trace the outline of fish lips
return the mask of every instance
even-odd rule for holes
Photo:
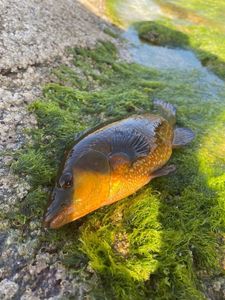
[[[55,187],[52,192],[50,198],[51,203],[47,209],[46,213],[44,217],[44,226],[52,228],[51,224],[61,213],[63,216],[63,211],[65,211],[68,206],[72,203],[72,188],[68,188],[66,189]]]

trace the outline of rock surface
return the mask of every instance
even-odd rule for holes
[[[65,48],[75,46],[93,46],[97,40],[110,39],[102,30],[107,24],[91,12],[76,0],[46,0],[42,1],[36,0],[0,0],[0,122],[1,126],[0,135],[0,150],[4,155],[0,155],[0,211],[5,213],[9,212],[13,214],[17,203],[25,197],[29,190],[29,185],[24,178],[19,178],[12,174],[10,167],[12,160],[12,153],[22,146],[26,138],[23,130],[37,125],[35,118],[27,109],[27,105],[41,95],[41,85],[52,80],[51,69],[60,64],[70,64],[70,57]],[[50,246],[44,249],[40,248],[39,241],[43,232],[40,222],[35,221],[30,224],[30,230],[25,233],[5,218],[1,218],[0,229],[0,299],[21,299],[25,300],[32,299],[60,299],[71,296],[82,299],[87,288],[85,283],[65,269],[61,262],[60,258]]]
[[[25,69],[29,66],[54,61],[56,57],[64,55],[64,51],[66,46],[78,45],[82,46],[94,44],[97,38],[104,38],[104,35],[100,29],[101,25],[101,21],[88,11],[77,1],[65,0],[67,1],[51,0],[40,1],[34,0],[29,1],[25,0],[20,1],[12,0],[4,0],[0,2],[1,12],[0,29],[1,33],[0,42],[0,71],[7,73],[16,71],[19,68]]]

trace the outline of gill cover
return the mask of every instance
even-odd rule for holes
[[[83,154],[75,164],[74,169],[75,184],[74,199],[73,198],[74,206],[74,212],[73,216],[75,220],[76,219],[102,206],[102,205],[109,196],[110,186],[110,175],[111,175],[109,162],[107,156],[100,152],[93,150],[91,150],[84,154]]]

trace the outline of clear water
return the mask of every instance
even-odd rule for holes
[[[150,45],[145,43],[140,40],[134,28],[130,27],[127,31],[124,32],[123,37],[127,39],[129,43],[128,49],[133,59],[137,62],[146,66],[162,69],[174,68],[179,69],[191,69],[202,68],[200,61],[199,61],[191,51],[185,50],[178,48],[172,48]]]
[[[201,63],[192,51],[178,48],[172,48],[150,45],[145,43],[140,40],[137,33],[135,29],[130,27],[123,33],[123,37],[128,41],[127,49],[133,61],[140,64],[160,70],[171,70],[171,73],[173,70],[188,71],[188,72],[192,71],[198,74],[197,79],[195,77],[195,85],[201,85],[202,89],[204,85],[205,94],[208,96],[211,95],[215,96],[217,94],[221,92],[225,85],[223,81],[213,73],[208,71],[207,68],[203,67]]]
[[[178,48],[172,48],[150,45],[140,40],[136,31],[132,26],[132,23],[139,21],[154,20],[161,17],[166,14],[165,10],[162,10],[158,4],[151,0],[126,0],[124,1],[120,0],[117,5],[117,16],[125,27],[125,30],[122,36],[128,41],[127,49],[133,61],[140,64],[160,70],[165,70],[173,72],[174,70],[186,72],[185,71],[196,73],[194,84],[200,87],[204,92],[204,96],[215,96],[221,93],[225,87],[224,82],[214,74],[203,67],[201,63],[192,51]]]

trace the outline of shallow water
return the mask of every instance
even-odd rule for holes
[[[217,76],[211,72],[208,71],[207,68],[203,67],[201,63],[192,51],[178,48],[171,48],[151,45],[145,43],[140,40],[137,33],[135,29],[130,27],[123,33],[123,37],[128,41],[127,49],[133,61],[140,64],[160,70],[171,70],[171,73],[173,70],[182,71],[192,71],[198,73],[198,78],[195,83],[196,84],[204,87],[206,95],[212,95],[214,96],[222,91],[225,86],[223,81]]]
[[[199,22],[201,18],[197,19],[195,14],[193,11],[193,18],[190,18],[190,14],[184,13],[182,16],[182,11],[179,7],[177,11],[173,8],[167,5],[173,5],[179,3],[179,1],[165,1],[160,0],[156,1],[148,0],[127,0],[125,1],[117,1],[116,13],[119,20],[123,25],[125,30],[123,36],[128,42],[127,49],[133,61],[146,66],[161,70],[193,71],[198,73],[198,80],[196,80],[196,85],[199,85],[204,90],[206,95],[210,95],[214,96],[221,92],[225,85],[223,81],[217,76],[204,67],[202,65],[200,61],[192,51],[179,48],[171,48],[152,45],[146,43],[140,40],[136,31],[132,26],[132,23],[139,21],[152,20],[158,19],[164,16],[177,18],[179,12],[179,23],[182,22],[195,21]]]
[[[124,32],[123,37],[127,39],[129,43],[128,49],[133,59],[138,63],[151,67],[162,69],[174,68],[179,69],[191,69],[202,68],[200,61],[197,59],[192,51],[185,50],[177,48],[170,48],[158,46],[151,45],[141,41],[138,36],[137,32],[134,28],[130,27],[127,31]]]

